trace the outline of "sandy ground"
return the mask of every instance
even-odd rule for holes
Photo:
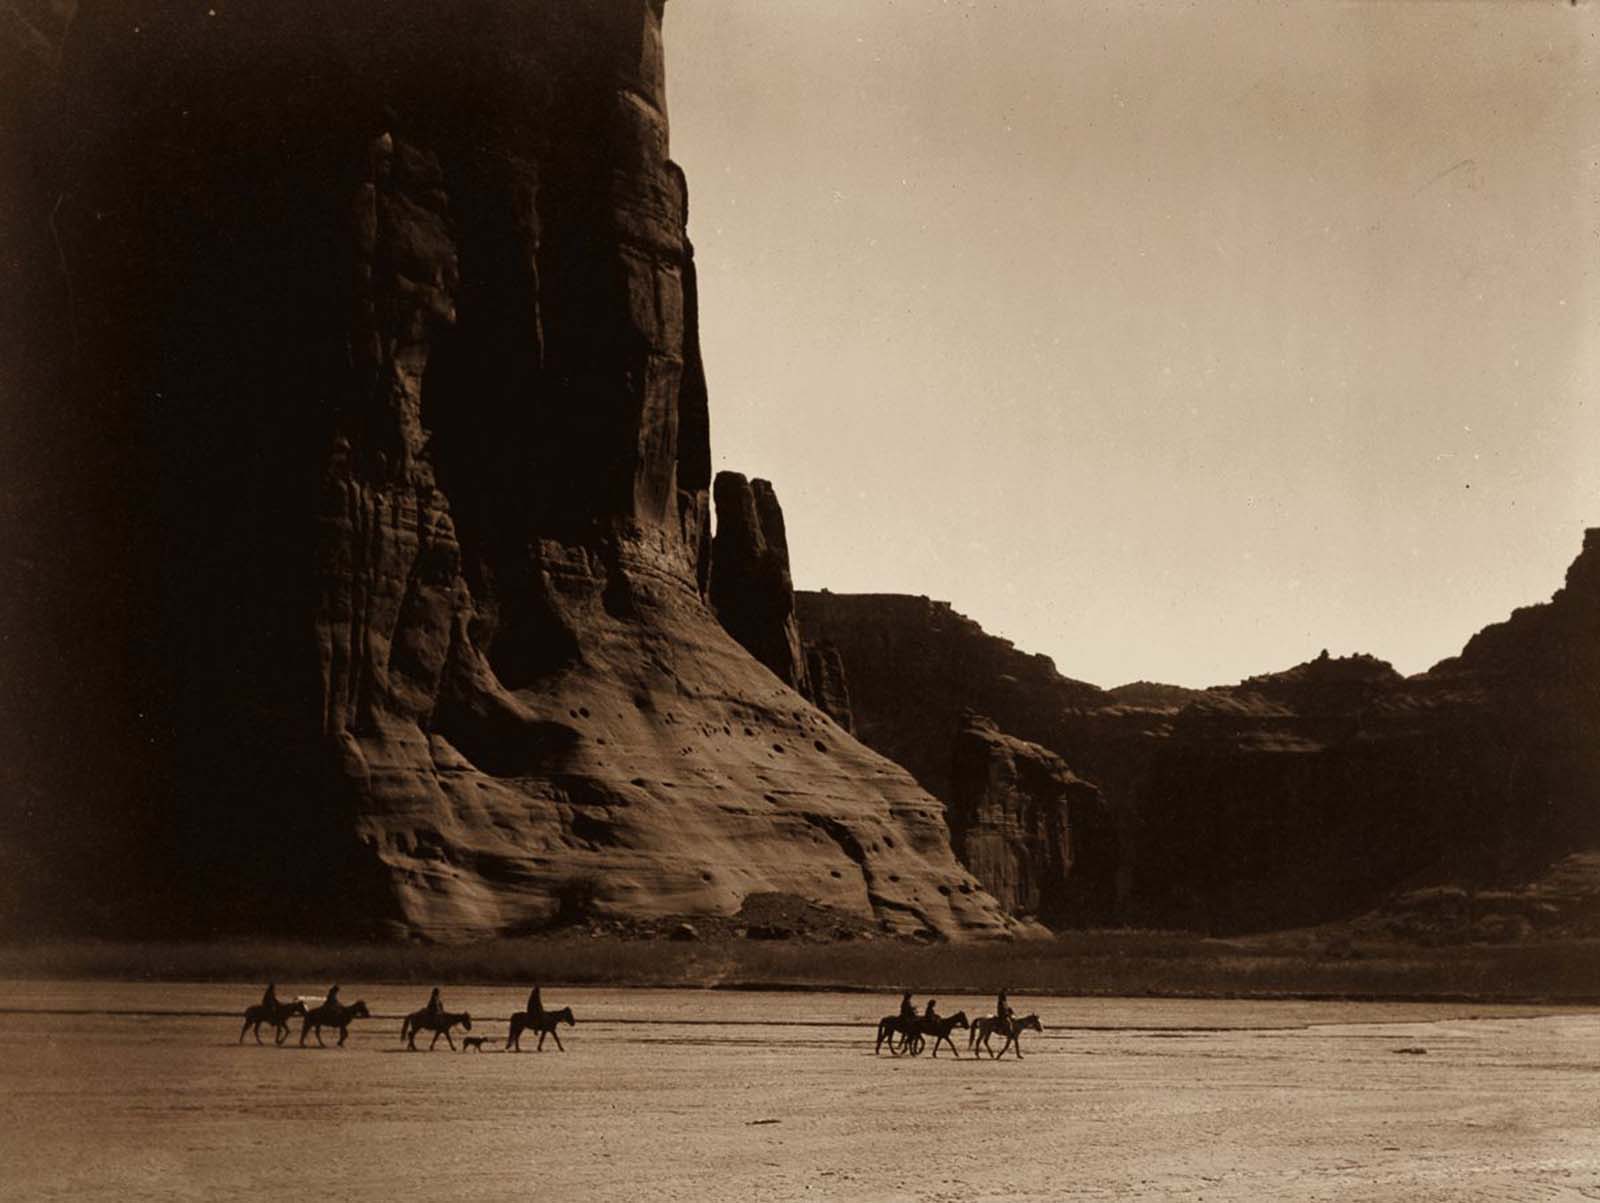
[[[403,1053],[397,1016],[422,1004],[426,989],[344,983],[344,999],[365,998],[378,1017],[358,1022],[344,1051],[236,1045],[245,989],[212,985],[3,982],[0,995],[0,1195],[8,1199],[158,1198],[495,1199],[1021,1199],[1392,1200],[1600,1199],[1600,1014],[1501,1007],[1016,998],[1019,1011],[1038,1010],[1047,1030],[1025,1036],[1025,1060],[973,1060],[873,1057],[869,1026],[897,1000],[858,995],[547,989],[546,1006],[572,1005],[579,1025],[563,1032],[567,1053]],[[499,988],[448,988],[446,1004],[480,1016],[473,1032],[501,1039],[520,992]],[[988,999],[947,998],[939,1009],[978,1011]]]

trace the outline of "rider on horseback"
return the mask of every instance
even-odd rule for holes
[[[936,1000],[930,998],[927,1003],[922,1018],[924,1022],[931,1022],[940,1019],[935,1010]]]
[[[436,985],[432,990],[428,1001],[424,1009],[429,1017],[436,1017],[443,1012],[443,1007],[440,990]]]
[[[535,985],[531,990],[528,999],[526,1010],[530,1017],[542,1017],[544,1013],[539,986]]]
[[[911,991],[907,990],[903,995],[900,1005],[899,1016],[902,1025],[908,1025],[915,1022],[917,1015],[913,1004]]]
[[[324,1001],[324,1006],[333,1006],[338,1004],[339,985],[335,984],[329,990]]]
[[[995,1016],[1001,1025],[1008,1028],[1014,1017],[1014,1011],[1008,1004],[1006,992],[1003,988],[997,995]]]
[[[262,1008],[275,1008],[279,1005],[275,990],[275,983],[269,983],[263,994],[261,1004]]]

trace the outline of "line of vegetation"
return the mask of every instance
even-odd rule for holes
[[[333,980],[381,983],[526,983],[655,987],[714,987],[992,993],[999,989],[1066,996],[1273,997],[1600,1003],[1600,939],[1423,948],[1394,943],[1328,945],[1315,937],[1222,941],[1183,933],[1118,931],[1068,933],[1050,940],[945,944],[889,939],[831,942],[722,938],[682,941],[595,936],[580,931],[458,945],[380,943],[328,944],[247,939],[205,942],[58,942],[0,946],[0,978],[194,981]]]

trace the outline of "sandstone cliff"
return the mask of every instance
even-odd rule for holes
[[[783,513],[770,482],[761,479],[750,481],[736,472],[719,472],[714,480],[713,493],[717,524],[713,545],[709,598],[721,624],[751,654],[788,685],[805,695],[811,695],[807,661],[795,619],[794,593]]]
[[[839,645],[851,680],[859,729],[867,741],[910,764],[924,783],[949,801],[955,792],[940,775],[930,732],[951,732],[949,710],[959,703],[993,714],[1001,731],[1035,742],[1061,756],[1132,818],[1122,854],[1132,877],[1127,918],[1221,930],[1286,926],[1355,913],[1400,890],[1427,884],[1493,890],[1533,879],[1562,857],[1600,844],[1600,534],[1590,530],[1564,584],[1549,603],[1528,607],[1473,637],[1461,654],[1409,680],[1372,656],[1320,657],[1296,668],[1185,696],[1147,688],[1098,694],[1067,680],[1033,677],[1026,693],[1014,668],[1023,658],[924,599],[801,594],[802,634],[825,634]],[[954,654],[948,633],[929,635],[940,624],[961,633],[967,653]]]
[[[74,715],[94,771],[73,770],[66,746],[32,750],[30,778],[60,816],[40,825],[46,875],[96,864],[101,898],[139,896],[145,916],[235,927],[358,928],[456,938],[525,930],[577,905],[603,913],[734,912],[752,892],[791,892],[905,929],[993,933],[1011,925],[951,855],[941,807],[900,768],[858,744],[729,638],[712,614],[709,425],[683,175],[668,157],[659,0],[312,4],[308,0],[187,6],[139,0],[83,7],[33,93],[50,113],[34,130],[49,177],[28,194],[35,218],[19,237],[62,324],[34,318],[34,351],[71,368],[50,397],[72,436],[27,483],[42,512],[90,479],[75,512],[57,516],[63,567],[34,575],[45,595],[63,600],[90,580],[97,623],[66,623],[77,643],[34,667],[46,689],[83,678],[91,701]],[[128,815],[121,848],[68,864],[68,843],[104,841]],[[741,586],[722,582],[722,609],[737,610]]]
[[[1099,789],[1075,775],[1060,758],[1040,746],[1005,735],[987,718],[968,712],[955,739],[952,775],[953,793],[948,811],[952,838],[958,857],[1009,912],[1035,916],[1053,927],[1111,921],[1118,911],[1118,825]]]

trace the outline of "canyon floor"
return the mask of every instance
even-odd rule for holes
[[[547,987],[546,1006],[571,1005],[578,1025],[560,1030],[567,1052],[505,1053],[505,1018],[524,998],[508,986],[447,987],[446,1004],[478,1016],[473,1032],[496,1040],[493,1052],[404,1052],[398,1016],[422,1004],[425,988],[343,982],[342,997],[366,999],[375,1018],[357,1021],[344,1050],[238,1044],[238,1016],[254,992],[235,984],[0,981],[0,1196],[27,1199],[324,1197],[346,1199],[1016,1199],[1600,1199],[1600,1014],[1592,1009],[1449,1004],[1016,997],[1019,1010],[1039,1013],[1045,1031],[1024,1036],[1025,1059],[906,1058],[873,1055],[871,1025],[897,1001],[879,995]],[[940,1011],[978,1013],[990,998],[940,997]],[[285,998],[313,987],[279,983]]]

